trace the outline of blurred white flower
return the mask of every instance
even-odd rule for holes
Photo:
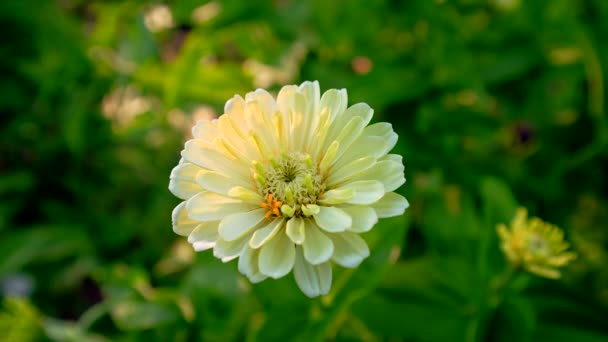
[[[387,153],[396,145],[397,136],[389,123],[378,123],[368,126],[374,112],[366,103],[359,103],[347,108],[347,94],[345,90],[330,89],[321,96],[317,82],[305,82],[299,86],[292,85],[283,87],[275,100],[269,93],[260,89],[249,93],[243,98],[237,95],[227,102],[224,114],[215,120],[198,122],[193,129],[193,139],[186,142],[181,161],[171,172],[169,190],[183,201],[173,210],[173,229],[177,234],[186,236],[197,251],[213,248],[214,255],[225,262],[237,258],[239,271],[253,282],[282,277],[293,271],[297,284],[306,295],[312,297],[328,293],[332,279],[331,261],[348,268],[357,267],[369,254],[368,246],[359,234],[370,230],[380,218],[401,215],[409,205],[405,198],[393,192],[405,182],[402,156]]]
[[[145,13],[144,18],[144,22],[147,28],[152,32],[157,32],[172,28],[175,24],[173,18],[173,16],[168,6],[164,5],[156,5],[151,8]]]

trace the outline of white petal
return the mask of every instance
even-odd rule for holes
[[[363,204],[365,205],[373,203],[379,200],[383,196],[385,192],[383,184],[381,182],[373,180],[365,180],[359,181],[352,182],[345,184],[340,187],[342,189],[353,189],[355,193],[354,197],[347,203],[358,204]]]
[[[216,242],[214,249],[214,256],[222,260],[222,262],[227,262],[232,260],[238,257],[242,252],[250,236],[246,236],[234,241],[226,241],[220,238]]]
[[[200,223],[199,221],[193,220],[188,217],[188,212],[186,208],[186,202],[182,202],[177,206],[175,207],[172,213],[172,219],[173,231],[177,234],[183,236],[188,236]]]
[[[327,207],[321,206],[318,214],[314,215],[314,218],[319,227],[326,231],[331,232],[339,232],[343,231],[352,226],[352,220],[350,216],[342,210],[338,208],[332,207]]]
[[[239,186],[247,185],[239,179],[231,178],[227,176],[217,172],[208,170],[200,170],[196,176],[196,180],[199,185],[206,190],[227,196],[230,189],[234,187]]]
[[[201,168],[198,166],[187,162],[178,164],[171,172],[170,177],[169,190],[178,198],[186,200],[202,190],[201,186],[196,182],[196,177]]]
[[[267,278],[266,276],[259,271],[258,262],[259,264],[259,250],[253,249],[246,245],[243,250],[239,257],[238,264],[238,268],[239,272],[248,277],[249,280],[253,283],[257,283]]]
[[[347,164],[341,166],[335,165],[331,169],[336,171],[331,171],[327,179],[327,183],[330,187],[353,177],[372,167],[376,162],[376,157],[364,157],[357,159],[353,160]]]
[[[218,232],[218,221],[202,222],[194,229],[188,237],[188,242],[191,243],[196,251],[201,251],[209,249],[214,247],[219,237]]]
[[[312,264],[315,265],[328,261],[332,256],[334,249],[331,239],[324,234],[312,221],[306,220],[305,226],[306,232],[306,239],[303,244],[303,249],[304,255],[307,261]]]
[[[261,222],[264,220],[266,210],[264,208],[260,208],[251,211],[235,213],[227,216],[222,219],[219,225],[219,233],[222,239],[229,241],[233,241],[245,235]]]
[[[294,277],[298,286],[304,294],[311,298],[316,296],[328,294],[331,287],[332,279],[332,271],[330,263],[326,262],[318,265],[311,265],[305,260],[299,247],[298,246],[296,259],[294,267]]]
[[[345,189],[339,188],[337,189],[333,189],[326,192],[322,195],[318,203],[324,205],[332,205],[344,203],[349,201],[354,198],[355,192],[353,189]]]
[[[265,226],[255,231],[249,243],[250,247],[256,249],[261,247],[276,235],[284,225],[285,221],[284,219],[275,219]]]
[[[302,244],[305,240],[305,224],[304,219],[295,217],[287,221],[286,229],[286,233],[293,242],[297,244]]]
[[[226,197],[210,192],[200,192],[186,202],[186,209],[187,207],[189,217],[194,220],[203,221],[210,221],[222,219],[223,217],[234,213],[247,211],[259,208],[259,206],[242,202],[242,201]]]
[[[369,249],[366,243],[358,234],[349,232],[342,232],[344,233],[331,234],[330,236],[335,246],[332,260],[344,267],[353,268],[359,265],[363,259],[369,256]]]
[[[344,211],[350,216],[351,216],[353,224],[348,230],[353,232],[358,233],[366,232],[372,229],[374,225],[378,222],[378,217],[374,209],[370,207],[366,206],[350,206],[352,207],[340,208]]]
[[[409,206],[408,201],[402,196],[396,193],[392,192],[388,192],[377,202],[372,205],[377,214],[379,218],[383,218],[397,216],[402,215]]]
[[[295,247],[292,241],[283,232],[279,232],[276,236],[261,247],[259,258],[259,269],[264,274],[275,279],[283,277],[292,270],[295,260]]]

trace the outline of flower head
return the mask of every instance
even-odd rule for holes
[[[317,82],[305,82],[299,86],[284,86],[275,98],[261,88],[243,97],[237,95],[226,103],[224,114],[214,121],[199,121],[193,129],[193,139],[186,142],[181,161],[171,172],[169,190],[183,201],[173,210],[173,229],[177,234],[186,236],[197,251],[213,248],[214,255],[225,262],[237,258],[239,271],[253,282],[282,277],[293,271],[297,284],[304,293],[311,297],[329,293],[332,276],[331,261],[348,268],[356,267],[369,253],[368,245],[359,234],[370,230],[380,218],[401,215],[408,206],[406,199],[393,192],[405,182],[401,155],[387,154],[396,144],[397,136],[389,123],[378,123],[368,126],[374,111],[364,102],[347,107],[347,94],[345,90],[330,89],[321,96]]]
[[[544,277],[554,279],[560,278],[561,274],[558,268],[564,266],[576,257],[575,253],[565,251],[570,247],[568,243],[564,241],[564,234],[558,227],[545,222],[536,217],[528,219],[526,208],[519,208],[513,220],[509,230],[504,224],[500,224],[496,227],[501,240],[501,248],[511,264],[515,266],[521,266],[529,272]]]

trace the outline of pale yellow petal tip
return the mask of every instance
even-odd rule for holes
[[[557,279],[561,277],[561,273],[558,268],[563,267],[576,258],[576,253],[567,250],[569,246],[564,239],[563,231],[557,227],[536,217],[528,218],[526,208],[518,208],[509,228],[503,223],[497,225],[496,229],[501,241],[501,249],[512,266],[521,266],[530,273],[543,277],[551,279]]]
[[[389,123],[376,123],[369,126],[374,110],[364,102],[348,106],[347,90],[331,89],[321,93],[318,81],[307,81],[299,85],[285,85],[275,97],[261,88],[242,96],[236,95],[227,101],[223,114],[215,121],[198,122],[193,129],[194,138],[186,142],[179,165],[171,172],[169,188],[174,195],[185,201],[172,212],[174,233],[185,236],[196,251],[212,249],[215,257],[225,262],[238,258],[238,270],[254,284],[268,278],[279,278],[293,272],[298,286],[306,296],[315,297],[330,293],[332,278],[332,262],[347,268],[357,267],[371,252],[359,234],[370,231],[380,218],[401,216],[409,205],[405,197],[393,192],[405,182],[402,157],[388,152],[397,144],[397,136]],[[563,262],[555,258],[554,263]]]

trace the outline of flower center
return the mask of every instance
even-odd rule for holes
[[[258,162],[254,162],[255,169],[253,176],[259,192],[267,202],[262,203],[261,206],[268,209],[267,217],[273,216],[284,216],[289,217],[305,215],[310,216],[318,210],[315,204],[318,198],[324,190],[324,185],[316,163],[312,161],[310,155],[296,152],[284,154],[277,158],[272,158],[264,165]],[[280,213],[275,209],[280,207]]]
[[[546,255],[550,253],[550,247],[548,243],[544,237],[536,233],[532,233],[528,238],[527,243],[528,241],[528,248],[534,255],[542,256]]]

